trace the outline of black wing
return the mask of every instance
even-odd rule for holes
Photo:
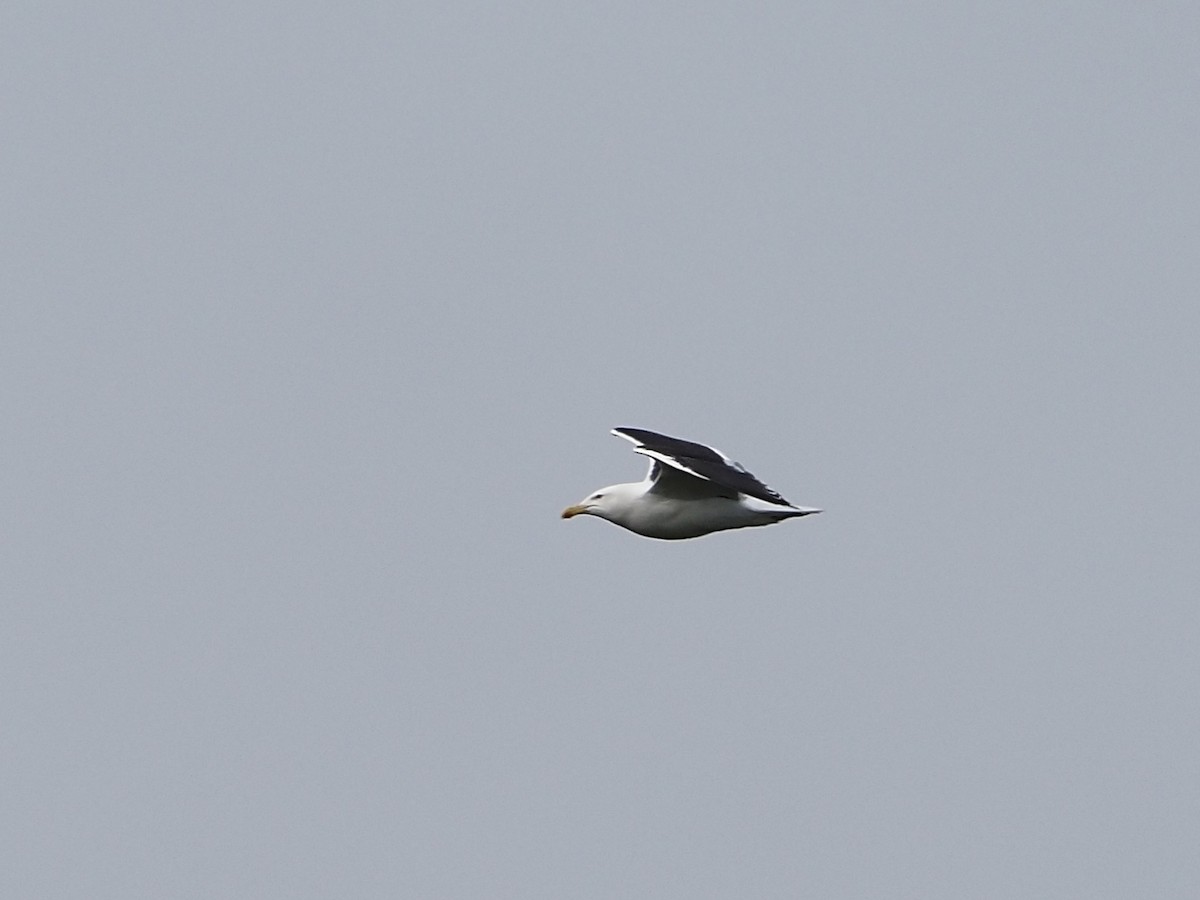
[[[632,428],[616,428],[613,433],[635,443],[635,451],[681,471],[723,487],[769,503],[791,505],[785,498],[759,480],[738,463],[713,448],[700,444],[659,434],[648,430]]]

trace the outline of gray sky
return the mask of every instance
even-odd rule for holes
[[[46,898],[984,898],[1193,898],[1200,893],[1199,613],[1200,177],[1200,14],[1190,4],[404,4],[9,4],[2,32],[3,428],[0,661],[1,895]],[[817,518],[675,544],[647,541],[595,519],[559,520],[558,511],[600,485],[639,478],[645,466],[608,428],[641,426],[718,445]]]

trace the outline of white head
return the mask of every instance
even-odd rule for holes
[[[567,507],[561,514],[562,518],[568,519],[578,515],[590,515],[620,523],[624,513],[636,499],[646,492],[647,483],[634,483],[613,485],[599,489],[577,504]]]

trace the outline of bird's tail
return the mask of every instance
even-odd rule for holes
[[[778,510],[778,514],[781,519],[799,517],[823,512],[823,509],[800,507],[791,507]]]

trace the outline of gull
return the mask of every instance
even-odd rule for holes
[[[610,432],[633,443],[635,452],[650,458],[651,464],[642,482],[618,484],[599,489],[580,502],[566,508],[561,515],[565,520],[582,514],[599,517],[645,537],[668,540],[696,538],[717,531],[766,525],[816,513],[821,509],[794,506],[736,462],[715,448],[642,429],[621,427]]]

